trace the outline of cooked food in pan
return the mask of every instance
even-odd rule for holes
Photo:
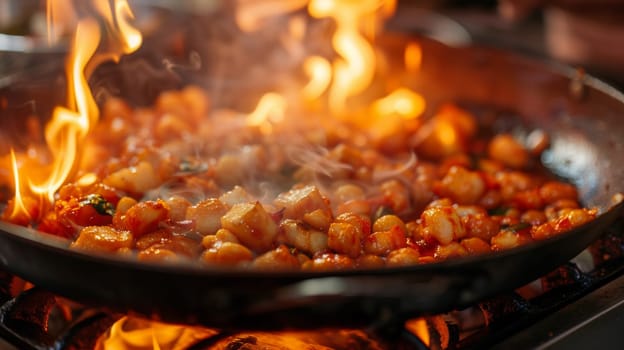
[[[379,128],[385,123],[361,124],[320,117],[273,124],[252,122],[233,112],[210,110],[208,97],[200,88],[191,87],[162,94],[152,108],[134,108],[115,98],[104,104],[102,118],[82,150],[83,158],[78,179],[61,187],[52,206],[37,215],[40,219],[33,223],[23,215],[13,215],[14,201],[7,205],[3,219],[35,226],[38,230],[70,239],[73,249],[134,256],[140,260],[193,260],[205,265],[263,269],[345,269],[411,265],[513,248],[533,241],[546,239],[594,219],[597,210],[580,207],[575,186],[550,177],[540,165],[539,157],[548,147],[548,136],[539,130],[515,136],[511,130],[497,130],[495,122],[454,104],[443,105],[429,117],[404,121],[389,134]],[[24,201],[27,211],[38,210],[38,203]]]

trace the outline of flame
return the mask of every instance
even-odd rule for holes
[[[422,318],[418,318],[416,319],[412,319],[405,322],[405,328],[410,332],[418,337],[422,341],[425,346],[429,347],[431,342],[429,328],[426,319]]]
[[[263,132],[269,133],[272,129],[272,123],[280,123],[284,118],[287,105],[286,100],[281,94],[270,92],[263,95],[259,101],[254,111],[247,115],[246,121],[247,125],[260,127]]]
[[[15,194],[13,206],[13,209],[9,217],[10,220],[14,220],[21,214],[25,214],[29,220],[31,219],[30,214],[24,204],[22,197],[20,179],[16,157],[13,149],[11,149],[10,152],[13,176],[14,180]]]
[[[333,63],[333,81],[329,94],[329,106],[334,113],[343,114],[346,109],[346,103],[347,99],[364,91],[371,83],[374,77],[376,61],[374,48],[363,33],[365,28],[373,32],[378,20],[378,15],[387,16],[393,12],[396,5],[396,0],[364,0],[360,1],[344,0],[311,0],[308,6],[308,10],[311,16],[317,18],[331,17],[336,23],[337,27],[332,40],[333,47],[340,57]]]
[[[303,88],[302,93],[303,97],[308,101],[313,101],[321,97],[321,96],[327,89],[331,83],[332,69],[330,62],[322,57],[316,56],[312,56],[307,58],[304,64],[304,70],[310,79],[306,86]]]
[[[366,348],[377,349],[382,347],[363,330],[353,329],[284,331],[266,332],[262,331],[248,332],[235,332],[228,335],[213,329],[194,326],[186,326],[149,321],[133,317],[123,317],[112,325],[110,329],[97,340],[94,349],[99,350],[146,350],[157,349],[178,350],[194,348],[227,349],[243,348],[282,349],[310,349],[349,348],[353,346],[353,340],[357,339],[359,345]],[[252,343],[246,344],[247,339],[253,339]]]
[[[115,322],[111,327],[108,333],[98,340],[95,349],[105,350],[132,349],[186,349],[198,341],[216,334],[216,331],[204,328],[167,324],[128,317],[126,316]]]
[[[99,118],[99,111],[87,82],[89,74],[88,65],[109,58],[117,59],[119,55],[133,52],[141,45],[142,39],[140,32],[131,26],[129,22],[133,15],[126,0],[120,0],[111,2],[106,0],[94,0],[93,5],[110,30],[111,37],[115,38],[116,46],[96,56],[102,37],[100,25],[94,18],[86,18],[78,21],[66,67],[68,86],[68,102],[66,107],[58,106],[54,109],[52,117],[45,129],[45,138],[53,160],[47,178],[41,182],[29,181],[30,188],[33,193],[46,197],[48,202],[53,202],[55,193],[67,179],[76,172],[79,158],[79,150],[88,133]],[[47,4],[50,34],[54,32],[53,28],[59,24],[59,17],[59,10],[73,12],[68,2],[49,0]]]
[[[411,90],[404,88],[399,88],[387,96],[376,101],[372,106],[373,110],[376,115],[385,117],[395,115],[407,120],[417,118],[424,112],[426,105],[425,99],[421,95],[416,93]]]

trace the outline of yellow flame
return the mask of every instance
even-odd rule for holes
[[[430,334],[426,319],[422,318],[417,318],[419,319],[414,319],[408,320],[405,324],[406,329],[410,332],[418,337],[422,341],[425,346],[430,346]]]
[[[20,178],[18,170],[18,166],[15,154],[13,149],[11,149],[10,152],[11,161],[14,180],[15,194],[13,208],[9,218],[12,219],[16,218],[20,213],[25,213],[30,220],[30,213],[26,208],[23,202],[21,190]]]
[[[315,56],[311,56],[306,59],[304,63],[304,70],[306,74],[310,79],[306,86],[302,89],[302,95],[306,100],[311,101],[320,97],[328,88],[331,81],[332,74],[330,62],[323,57]]]
[[[340,57],[334,63],[334,74],[333,81],[329,94],[329,106],[334,113],[342,114],[346,108],[346,102],[348,98],[360,93],[370,85],[374,77],[376,61],[375,52],[371,44],[362,32],[362,28],[374,28],[378,20],[378,14],[385,16],[395,9],[396,0],[364,0],[360,1],[346,0],[311,0],[308,6],[308,10],[311,16],[318,18],[328,17],[334,19],[337,27],[332,39],[332,45]]]
[[[374,113],[378,116],[399,116],[404,119],[413,119],[419,117],[424,111],[426,107],[425,99],[420,95],[411,90],[404,88],[399,88],[387,96],[376,101],[372,106]]]
[[[177,325],[167,324],[127,317],[123,317],[112,325],[107,335],[98,340],[95,349],[107,350],[132,349],[186,349],[200,339],[206,338],[217,333],[214,330],[205,328]]]
[[[254,126],[259,126],[263,132],[271,132],[273,123],[280,123],[284,118],[287,105],[286,100],[281,94],[270,92],[263,95],[259,101],[254,111],[247,115],[246,121],[247,125]]]
[[[133,52],[141,45],[142,39],[140,32],[129,24],[129,20],[134,17],[126,0],[94,0],[93,6],[108,28],[112,28],[109,33],[116,43],[114,48],[97,56],[95,55],[102,38],[100,24],[93,18],[86,18],[78,21],[66,67],[68,86],[68,102],[66,107],[58,106],[54,109],[52,117],[45,130],[45,138],[53,159],[48,177],[44,181],[37,183],[31,180],[29,184],[32,191],[37,194],[46,196],[49,202],[53,202],[55,193],[69,177],[75,173],[79,158],[79,149],[88,133],[99,117],[99,111],[88,85],[89,71],[86,67],[94,62],[98,63],[105,59],[117,59],[119,55]],[[69,2],[48,0],[48,28],[51,34],[62,17],[58,11],[74,11]]]
[[[98,119],[99,112],[88,86],[87,79],[82,72],[97,48],[100,38],[100,32],[98,24],[93,20],[88,19],[80,22],[77,27],[67,69],[69,86],[68,85],[69,104],[68,108],[62,107],[56,107],[51,120],[46,126],[45,137],[54,159],[50,175],[44,182],[39,184],[31,183],[31,189],[38,194],[45,194],[51,203],[54,199],[54,194],[75,169],[76,160],[79,146],[86,136],[91,124]]]

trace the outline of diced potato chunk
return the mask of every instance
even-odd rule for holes
[[[188,207],[186,211],[186,220],[192,220],[195,224],[195,230],[203,235],[214,234],[221,228],[221,217],[228,212],[228,207],[219,200],[215,198],[210,198],[200,202],[193,206]]]
[[[225,193],[219,197],[219,200],[226,205],[231,207],[236,204],[251,202],[252,198],[243,188],[239,186],[235,186],[233,189]]]
[[[133,167],[125,168],[119,170],[107,176],[102,182],[105,184],[121,190],[132,193],[137,193],[141,194],[160,185],[160,179],[150,162],[144,161]]]
[[[327,200],[324,198],[316,187],[310,185],[302,188],[294,189],[279,195],[275,200],[275,206],[284,208],[284,218],[291,219],[301,219],[305,214],[313,212],[319,209],[331,216],[331,212]]]
[[[309,225],[315,228],[323,231],[328,229],[332,219],[330,213],[322,209],[318,209],[303,215],[303,221]]]
[[[186,199],[182,197],[178,196],[173,196],[165,200],[170,209],[170,216],[173,221],[181,221],[186,219],[186,214],[187,210],[192,204]]]
[[[121,230],[117,230],[108,226],[87,226],[81,230],[79,236],[71,245],[72,248],[76,248],[84,250],[106,252],[115,252],[120,249],[126,248],[127,249],[131,248],[133,244],[133,239],[132,235],[129,231]]]
[[[166,222],[169,218],[169,208],[162,199],[157,201],[150,201],[140,202],[128,209],[126,213],[122,215],[115,215],[113,222],[115,228],[131,231],[134,237],[139,237],[149,232],[156,230],[161,222]]]
[[[257,252],[264,252],[271,249],[274,239],[278,232],[278,228],[271,216],[267,213],[259,202],[253,203],[243,203],[234,205],[221,219],[221,223],[222,227],[230,231],[246,246]]]
[[[303,225],[292,219],[288,219],[283,221],[280,227],[283,234],[280,238],[281,242],[305,252],[312,254],[326,250],[328,246],[328,237],[326,233],[311,229],[304,228]]]

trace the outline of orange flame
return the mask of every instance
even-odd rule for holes
[[[10,221],[16,218],[21,214],[26,215],[31,220],[30,214],[24,204],[21,193],[21,188],[20,179],[16,157],[13,149],[11,149],[10,154],[12,166],[12,170],[14,179],[15,194],[13,206],[13,210],[9,216]]]
[[[337,27],[332,40],[333,47],[341,58],[334,62],[333,82],[329,94],[329,106],[334,113],[341,114],[345,111],[347,99],[364,91],[371,83],[374,77],[376,61],[375,52],[370,42],[363,33],[364,28],[373,33],[378,19],[378,15],[387,16],[393,12],[396,5],[396,0],[365,0],[361,1],[343,0],[312,0],[307,7],[310,15],[316,18],[332,18],[336,23]]]
[[[308,101],[312,101],[318,99],[327,89],[331,83],[332,71],[331,64],[325,58],[317,56],[312,56],[307,58],[304,64],[304,70],[310,79],[306,86],[303,88],[302,93],[303,97]]]
[[[214,330],[203,328],[177,325],[173,325],[127,317],[124,317],[113,324],[109,331],[109,334],[98,340],[95,349],[107,350],[130,349],[186,349],[195,343],[200,340],[216,334]]]
[[[425,99],[421,95],[416,93],[411,90],[404,88],[399,88],[387,96],[376,101],[372,106],[373,110],[376,115],[386,117],[394,115],[399,116],[404,119],[413,119],[418,117],[424,112],[426,105]]]
[[[429,328],[426,319],[422,318],[417,319],[412,319],[408,320],[405,324],[406,329],[410,332],[415,335],[429,348],[431,342]]]
[[[263,95],[257,105],[254,111],[247,115],[246,121],[247,125],[260,127],[263,132],[268,133],[272,131],[272,123],[278,123],[283,120],[287,104],[285,99],[282,95],[272,92]]]
[[[87,65],[94,61],[98,62],[105,58],[117,59],[119,55],[133,52],[141,45],[142,39],[141,34],[128,23],[134,16],[125,0],[111,2],[106,0],[96,1],[92,3],[104,20],[107,27],[113,28],[110,35],[115,37],[119,47],[97,56],[95,54],[102,37],[99,23],[93,17],[80,20],[77,25],[66,67],[68,83],[68,102],[67,107],[57,106],[53,112],[52,117],[45,130],[45,138],[53,159],[48,177],[44,181],[37,183],[31,180],[29,184],[33,193],[45,196],[49,202],[53,202],[55,193],[63,183],[75,173],[79,156],[79,149],[88,133],[99,117],[99,111],[88,85]],[[49,0],[47,6],[49,11],[47,19],[54,21],[59,19],[58,14],[59,9],[72,9],[65,1],[53,1]],[[51,32],[57,23],[53,23],[48,25]]]

